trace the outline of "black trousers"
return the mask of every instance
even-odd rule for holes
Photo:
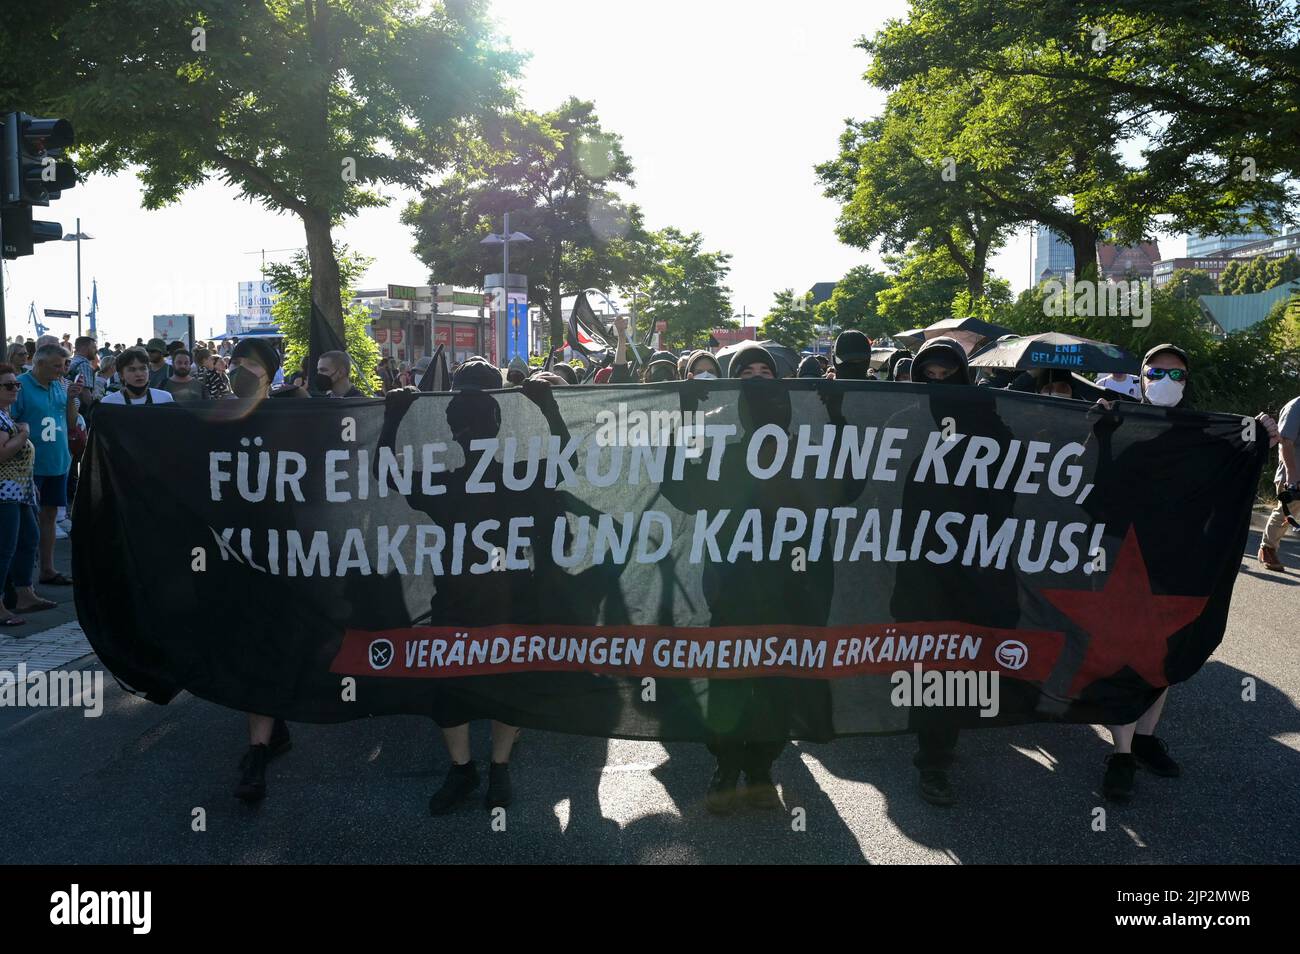
[[[717,759],[719,767],[728,771],[742,771],[749,773],[765,774],[786,746],[786,741],[743,741],[719,739],[708,743],[708,749]]]

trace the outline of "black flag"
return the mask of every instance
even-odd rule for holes
[[[422,376],[418,386],[420,391],[441,392],[451,391],[451,376],[446,357],[444,345],[438,345],[428,367]]]
[[[309,326],[308,359],[308,380],[310,381],[321,355],[330,351],[338,351],[347,352],[346,346],[332,326],[328,322],[313,298],[311,302],[311,314]]]
[[[605,336],[609,333],[601,319],[595,314],[587,300],[585,292],[578,292],[568,321],[567,338],[569,346],[585,360],[597,359],[609,351],[611,347]]]

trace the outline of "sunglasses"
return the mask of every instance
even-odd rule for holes
[[[1181,382],[1186,380],[1188,375],[1187,371],[1183,369],[1173,369],[1149,368],[1143,373],[1146,378],[1153,381],[1160,380],[1167,376],[1174,382]]]
[[[0,383],[0,388],[10,391],[16,391],[22,388],[21,382],[10,382]]]

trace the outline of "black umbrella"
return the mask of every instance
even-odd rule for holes
[[[1061,333],[1052,332],[1004,340],[988,347],[969,361],[972,367],[1002,368],[1025,370],[1037,368],[1097,373],[1121,372],[1135,374],[1139,371],[1139,361],[1134,355],[1116,345]]]
[[[1010,334],[1011,330],[975,317],[945,319],[941,320],[923,329],[903,332],[893,336],[894,340],[914,350],[918,349],[921,344],[936,337],[950,337],[961,343],[969,356],[981,347],[1003,335]]]
[[[779,377],[794,377],[801,357],[792,348],[769,340],[755,342],[742,341],[721,350],[715,355],[724,377],[728,377],[730,373],[730,363],[733,356],[744,348],[755,345],[765,348],[772,356],[777,366]]]
[[[451,375],[446,356],[445,345],[439,344],[436,349],[434,355],[429,359],[422,359],[417,365],[417,370],[421,370],[418,387],[422,391],[447,392],[451,390]],[[426,362],[425,367],[420,369],[419,365]]]

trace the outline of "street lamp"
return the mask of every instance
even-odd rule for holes
[[[531,243],[533,240],[523,232],[510,232],[510,213],[505,211],[503,232],[499,234],[495,233],[490,233],[480,241],[480,245],[489,246],[501,245],[503,252],[503,264],[501,304],[498,320],[502,329],[506,329],[509,290],[509,257],[511,244],[518,243]]]
[[[81,231],[79,216],[76,221],[76,233],[66,234],[62,237],[62,241],[75,241],[77,245],[77,330],[79,338],[82,334],[82,312],[81,257],[80,244],[82,240],[93,240],[93,237]]]

